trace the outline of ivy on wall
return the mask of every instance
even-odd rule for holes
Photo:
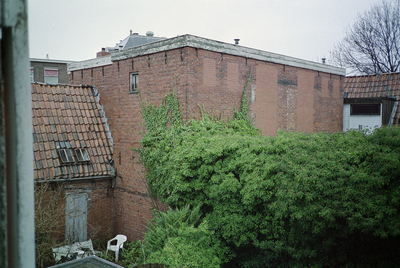
[[[248,113],[248,101],[245,96],[249,80],[245,87],[240,110],[235,110],[233,118],[216,118],[203,111],[201,119],[193,119],[183,122],[176,90],[166,96],[160,106],[141,103],[145,130],[139,151],[146,170],[146,177],[153,194],[173,208],[182,208],[189,204],[193,207],[200,207],[208,227],[221,242],[230,248],[228,267],[257,267],[270,265],[284,267],[316,267],[337,266],[388,267],[400,261],[399,251],[400,247],[400,128],[378,129],[371,135],[353,131],[333,134],[321,133],[308,134],[296,132],[286,133],[280,131],[276,137],[262,136],[257,128],[252,125]]]

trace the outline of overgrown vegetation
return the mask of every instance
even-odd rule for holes
[[[220,267],[226,252],[228,249],[220,244],[222,243],[214,237],[214,232],[210,230],[206,221],[200,222],[201,215],[198,207],[191,210],[189,204],[181,209],[170,209],[166,212],[159,212],[157,216],[153,219],[154,225],[150,223],[145,236],[144,252],[142,262],[167,264],[171,267]]]
[[[65,212],[64,198],[60,191],[53,191],[50,186],[50,183],[35,184],[35,233],[36,263],[36,267],[47,267],[55,264],[52,248],[53,247],[61,246],[60,237],[62,238],[64,234],[61,228],[63,225],[63,220]]]
[[[201,120],[193,119],[183,123],[176,92],[168,94],[159,107],[149,104],[141,106],[147,132],[143,136],[139,152],[146,169],[146,177],[155,195],[173,208],[199,207],[202,214],[201,220],[206,227],[204,235],[210,232],[218,245],[224,254],[214,253],[228,267],[394,267],[400,262],[400,213],[400,128],[377,129],[371,136],[356,132],[330,134],[324,133],[307,134],[279,132],[276,137],[267,137],[260,135],[247,116],[246,97],[242,103],[242,109],[236,111],[233,119],[217,119],[203,112]],[[192,252],[181,251],[188,240],[193,242],[194,237],[188,239],[190,227],[173,235],[162,224],[162,218],[168,218],[168,212],[155,220],[156,226],[149,229],[151,233],[161,233],[164,240],[158,248],[150,248],[156,255],[154,260],[165,261],[176,257],[190,259]]]

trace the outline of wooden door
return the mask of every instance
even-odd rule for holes
[[[77,194],[67,194],[66,199],[66,207],[65,230],[65,237],[66,243],[71,244],[77,242],[87,241],[87,203],[88,193],[79,193]]]

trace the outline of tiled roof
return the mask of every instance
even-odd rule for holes
[[[34,170],[35,180],[68,179],[74,179],[103,176],[113,176],[114,172],[111,159],[113,158],[112,140],[105,116],[99,103],[99,98],[96,89],[90,86],[78,86],[48,85],[36,83],[32,85],[32,102],[34,150]],[[67,162],[61,160],[62,148],[72,153]],[[82,157],[76,149],[85,149],[89,158]]]
[[[400,73],[388,73],[386,74],[382,74],[362,76],[355,76],[345,77],[344,89],[345,97],[347,94],[347,98],[378,98],[383,97],[394,98],[399,101],[400,97]]]
[[[381,74],[361,76],[355,76],[345,77],[344,90],[344,94],[345,98],[392,98],[396,100],[395,107],[397,107],[396,111],[393,118],[393,125],[400,125],[400,105],[397,103],[400,99],[400,73],[384,73],[386,74]]]

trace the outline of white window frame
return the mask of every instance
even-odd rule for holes
[[[53,68],[45,67],[44,70],[44,82],[47,84],[53,85],[57,85],[58,84],[59,72],[58,68]],[[50,75],[46,75],[46,71],[48,70],[51,71],[57,71],[57,76]],[[55,78],[57,79],[54,79]]]
[[[129,87],[130,85],[129,91],[130,93],[134,93],[138,92],[139,86],[139,73],[137,72],[132,72],[134,73],[130,73],[130,80]]]

